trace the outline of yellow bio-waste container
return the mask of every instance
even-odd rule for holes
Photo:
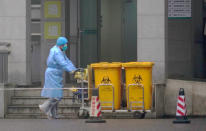
[[[99,62],[101,63],[97,63],[91,64],[92,69],[94,70],[95,88],[99,88],[99,99],[101,103],[101,106],[102,110],[112,110],[112,105],[114,110],[120,109],[121,99],[121,78],[122,80],[121,73],[122,64],[119,62],[110,63],[106,62]],[[106,84],[111,84],[114,86],[108,85]]]
[[[123,63],[122,66],[123,66],[125,70],[126,90],[127,108],[127,109],[134,110],[142,110],[144,104],[144,110],[151,110],[152,104],[152,68],[154,64],[155,63],[149,62],[129,62],[127,63]],[[136,84],[143,85],[143,87],[139,86],[133,85],[131,84]],[[143,94],[143,89],[144,88],[144,92]],[[144,100],[143,102],[143,98],[144,96]]]

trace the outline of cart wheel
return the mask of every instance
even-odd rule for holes
[[[82,119],[86,119],[89,118],[89,112],[85,109],[80,109],[78,113],[78,118]]]
[[[140,119],[144,119],[145,117],[145,112],[141,113],[142,112],[135,111],[133,115],[135,117],[133,118]]]

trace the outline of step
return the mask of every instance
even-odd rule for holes
[[[17,113],[19,114],[15,113],[9,113],[11,114],[7,114],[6,117],[8,119],[47,119],[47,116],[45,114],[41,113],[26,113],[28,114],[24,113],[23,114]],[[58,114],[62,116],[60,119],[76,119],[78,118],[77,113],[69,113],[65,114]]]
[[[8,106],[8,114],[25,114],[23,113],[27,114],[38,113],[42,113],[39,108],[38,105],[12,105]],[[59,105],[58,108],[58,113],[61,114],[73,113],[77,113],[78,112],[81,105],[79,104],[75,104],[71,105]]]
[[[131,112],[102,112],[102,118],[105,119],[156,119],[156,112],[146,112],[145,114],[141,113]]]
[[[41,96],[41,90],[43,89],[38,89],[38,90],[30,88],[23,90],[15,90],[14,92],[14,96]],[[72,92],[68,89],[65,89],[63,92],[63,96],[65,97],[72,96]]]
[[[133,113],[131,112],[124,112],[120,113],[114,112],[102,112],[102,118],[105,119],[134,119],[135,118]]]
[[[46,99],[47,101],[47,98],[36,96],[29,96],[31,97],[27,96],[22,96],[24,97],[20,96],[22,97],[18,96],[14,96],[16,97],[12,97],[11,100],[11,105],[35,105],[42,104]],[[64,97],[60,102],[60,104],[65,105],[73,104],[72,99],[72,97]],[[76,100],[75,102],[77,102]]]

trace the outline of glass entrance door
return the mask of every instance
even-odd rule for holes
[[[101,18],[100,21],[100,27],[101,27],[99,31],[100,33],[99,44],[101,51],[100,60],[103,61],[107,61],[112,62],[116,61],[120,62],[129,61],[136,61],[137,59],[137,0],[100,0],[100,12],[101,16],[97,18]]]
[[[100,41],[101,47],[101,61],[106,61],[110,62],[117,61],[121,61],[122,51],[122,15],[122,1],[120,0],[101,0],[101,37]]]
[[[79,7],[79,16],[80,14],[79,21],[79,33],[80,37],[79,50],[79,59],[80,67],[85,67],[89,64],[92,63],[97,62],[99,57],[98,52],[98,40],[97,21],[97,1],[99,0],[80,0]]]
[[[79,23],[79,34],[78,59],[80,67],[86,67],[88,64],[101,61],[113,62],[118,61],[120,62],[125,61],[137,61],[137,0],[79,0]]]
[[[122,57],[122,61],[126,61],[124,62],[131,61],[137,61],[137,0],[123,0],[123,14],[122,12],[123,20],[123,40]]]

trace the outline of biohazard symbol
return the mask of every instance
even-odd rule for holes
[[[134,82],[139,84],[142,83],[143,79],[142,79],[141,75],[135,75],[133,78],[133,80]]]
[[[108,76],[104,76],[101,82],[101,83],[106,84],[107,84],[111,83],[111,81]]]

